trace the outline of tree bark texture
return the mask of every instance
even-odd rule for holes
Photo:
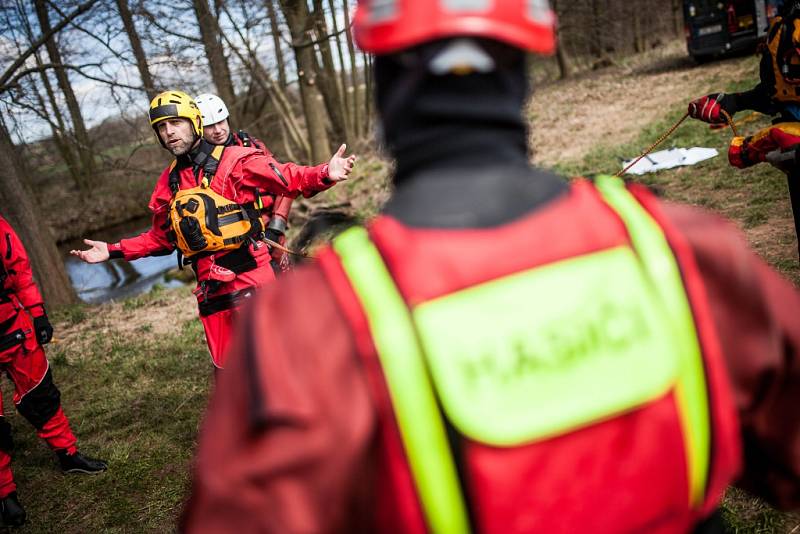
[[[274,51],[278,72],[278,82],[281,88],[285,88],[287,85],[286,67],[280,40],[280,28],[278,19],[278,15],[275,9],[274,0],[265,0],[265,4],[267,8],[273,42]]]
[[[344,20],[344,23],[348,30],[345,32],[350,64],[350,73],[352,92],[350,95],[350,108],[352,111],[352,121],[354,125],[353,133],[356,137],[360,137],[367,129],[361,124],[361,112],[359,100],[359,94],[360,90],[357,69],[357,57],[352,37],[350,14],[348,0],[342,0]]]
[[[349,137],[354,135],[354,127],[352,121],[352,114],[349,110],[350,103],[348,97],[348,83],[347,70],[345,66],[344,56],[342,42],[342,32],[340,32],[337,20],[337,8],[334,0],[329,0],[329,6],[331,14],[333,30],[335,35],[337,54],[339,62],[339,73],[340,77],[339,81],[341,93],[341,98],[344,114],[345,127]],[[344,32],[350,31],[345,26]]]
[[[237,123],[237,118],[234,112],[236,97],[227,60],[225,56],[220,35],[219,25],[206,0],[192,0],[195,11],[204,48],[209,65],[209,70],[218,95],[226,104],[231,114],[229,121],[233,124]]]
[[[322,0],[314,0],[313,4],[314,8],[313,16],[315,31],[315,37],[322,63],[317,69],[317,77],[331,124],[331,130],[337,142],[347,141],[348,137],[345,118],[345,109],[339,84],[331,47],[329,33]]]
[[[116,0],[116,2],[123,25],[125,31],[128,36],[143,86],[143,89],[147,95],[149,100],[152,100],[159,92],[154,82],[148,66],[147,59],[137,32],[127,0]]]
[[[312,162],[317,163],[328,161],[331,154],[330,144],[327,132],[327,118],[315,73],[315,65],[314,50],[312,46],[308,46],[309,35],[313,22],[305,0],[281,0],[284,15],[291,33],[296,64],[301,97],[308,133]]]
[[[41,212],[34,198],[24,183],[24,178],[28,173],[25,163],[4,125],[0,122],[0,165],[4,170],[4,175],[0,183],[0,201],[3,207],[3,213],[15,229],[27,250],[36,280],[42,293],[47,307],[51,309],[77,302],[77,297],[67,274],[49,227],[42,219]]]

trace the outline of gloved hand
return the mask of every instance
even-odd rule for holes
[[[273,228],[268,228],[265,232],[265,237],[270,240],[281,244],[281,240],[283,237],[283,233]]]
[[[691,117],[712,124],[725,124],[727,120],[721,111],[722,109],[731,116],[736,112],[735,97],[724,93],[714,93],[702,97],[691,102],[688,107],[688,112]]]
[[[54,330],[46,314],[33,318],[33,324],[37,339],[40,345],[48,344],[52,339]]]

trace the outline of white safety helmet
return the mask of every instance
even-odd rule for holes
[[[195,97],[194,100],[199,109],[202,116],[202,120],[203,126],[210,126],[228,118],[229,114],[228,110],[224,102],[219,96],[208,93],[204,93]]]

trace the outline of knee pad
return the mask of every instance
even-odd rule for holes
[[[11,425],[6,420],[4,416],[0,416],[0,450],[8,454],[11,454],[14,448]]]
[[[18,412],[24,417],[39,431],[56,413],[60,406],[60,392],[53,382],[51,370],[48,369],[42,381],[33,389],[28,392],[17,406]]]

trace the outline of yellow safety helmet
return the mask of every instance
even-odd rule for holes
[[[181,91],[173,90],[163,92],[153,98],[150,104],[149,111],[149,116],[150,124],[163,147],[164,145],[163,141],[158,133],[157,126],[158,123],[171,118],[184,118],[189,120],[192,125],[196,138],[202,136],[202,119],[201,112],[192,98],[187,94]]]

